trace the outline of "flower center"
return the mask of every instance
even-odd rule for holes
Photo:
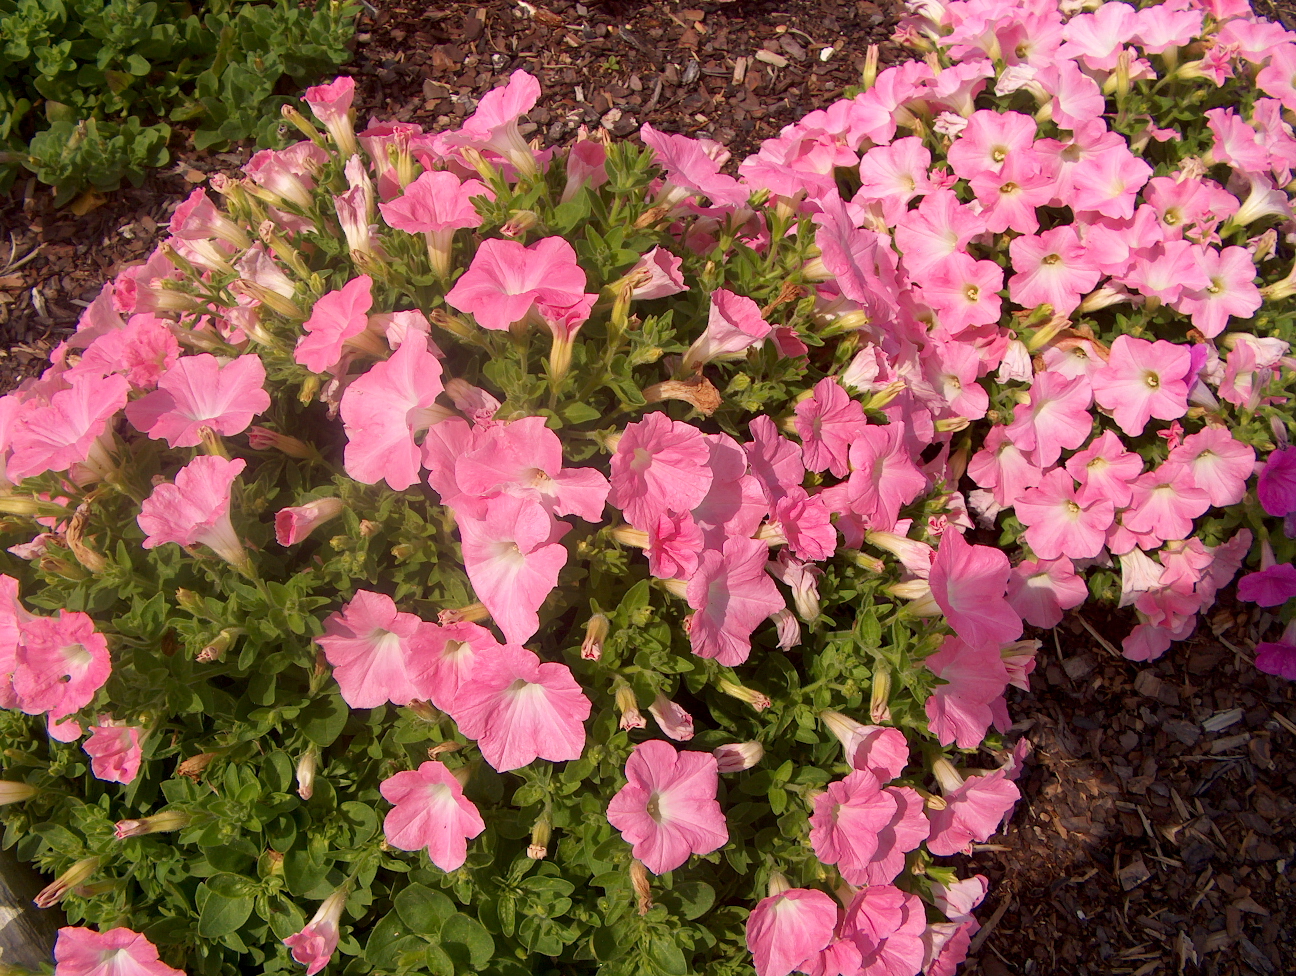
[[[635,448],[630,467],[636,472],[642,472],[650,466],[652,461],[652,454],[644,448]]]
[[[1144,382],[1147,387],[1154,390],[1159,388],[1160,384],[1160,379],[1157,373],[1149,370],[1144,373]]]
[[[1075,500],[1068,500],[1066,503],[1066,508],[1068,515],[1075,516],[1081,512],[1081,508]]]
[[[1018,184],[1012,181],[1008,181],[1001,185],[1000,190],[1001,194],[1013,194],[1019,192],[1020,188]]]
[[[1212,278],[1210,283],[1206,289],[1210,294],[1217,295],[1221,293],[1225,290],[1223,281],[1218,278]]]
[[[1001,163],[1006,159],[1008,152],[1007,147],[997,146],[992,149],[991,156],[992,160],[996,163]]]
[[[965,298],[970,302],[975,302],[979,300],[979,287],[973,284],[967,284],[964,289]]]
[[[1042,259],[1041,263],[1046,266],[1053,266],[1059,264],[1061,260],[1060,254],[1049,254]]]
[[[650,795],[647,803],[646,810],[649,815],[655,822],[660,824],[662,820],[662,816],[660,806],[660,794],[655,792]]]

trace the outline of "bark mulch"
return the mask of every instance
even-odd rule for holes
[[[1008,828],[967,863],[994,881],[967,971],[989,974],[1182,974],[1291,974],[1296,925],[1290,868],[1296,860],[1296,705],[1291,684],[1254,671],[1254,642],[1274,635],[1272,617],[1251,607],[1222,609],[1190,640],[1150,666],[1125,661],[1114,648],[1132,623],[1124,613],[1087,608],[1047,634],[1029,695],[1016,691],[1011,714],[1035,750],[1021,783],[1025,796]],[[630,138],[641,124],[720,140],[740,159],[783,126],[837,97],[858,78],[869,44],[880,43],[884,65],[909,55],[886,42],[900,9],[888,0],[742,0],[720,3],[546,0],[417,3],[377,0],[376,12],[362,19],[350,71],[358,80],[361,122],[373,117],[414,121],[432,129],[457,126],[485,92],[522,67],[539,77],[544,95],[527,123],[550,144],[569,141],[582,125]],[[179,146],[174,165],[81,216],[50,208],[48,190],[28,182],[0,202],[0,390],[39,370],[50,347],[73,328],[81,309],[120,268],[143,259],[162,236],[173,207],[209,174],[241,165],[248,152],[200,153]],[[1271,15],[1289,19],[1289,2],[1279,0]]]

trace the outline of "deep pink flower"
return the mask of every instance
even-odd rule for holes
[[[931,823],[931,835],[927,842],[928,851],[938,856],[947,856],[962,852],[969,853],[973,842],[983,842],[996,832],[1001,822],[1008,816],[1020,796],[1019,788],[1007,778],[1004,769],[997,769],[983,775],[969,776],[960,787],[945,794],[945,809],[932,809],[927,815]]]
[[[383,797],[394,806],[384,819],[383,830],[387,842],[397,849],[409,851],[425,849],[432,863],[445,872],[457,870],[466,860],[468,840],[477,837],[485,830],[485,825],[475,805],[464,796],[462,786],[451,771],[440,762],[426,761],[415,770],[399,772],[382,781],[380,788]]]
[[[315,303],[310,316],[303,325],[306,334],[299,337],[294,354],[295,361],[315,373],[324,373],[336,366],[342,358],[347,343],[359,341],[368,328],[368,313],[372,305],[372,279],[367,275],[359,275],[346,283],[342,288],[328,292]]]
[[[672,420],[663,412],[656,411],[646,415],[642,420],[626,425],[611,461],[611,504],[622,511],[632,525],[643,527],[651,524],[659,513],[670,510],[683,513],[692,510],[706,497],[713,480],[713,473],[709,465],[710,451],[701,431],[689,424]]]
[[[729,836],[724,815],[716,799],[718,784],[717,760],[710,752],[679,751],[661,740],[650,740],[636,746],[625,766],[626,783],[608,803],[607,819],[631,846],[633,855],[655,874],[663,874],[683,865],[691,854],[707,854],[724,846]]]
[[[177,473],[173,484],[160,483],[143,503],[137,522],[147,535],[142,546],[146,549],[173,542],[185,547],[203,543],[223,559],[239,568],[247,566],[247,556],[230,520],[231,491],[233,483],[247,464],[243,459],[230,460],[217,456],[203,455],[193,459]]]
[[[1259,643],[1256,648],[1255,663],[1257,670],[1296,682],[1296,622],[1289,623],[1279,641]]]
[[[1088,598],[1088,586],[1076,573],[1070,558],[1063,557],[1052,560],[1026,560],[1014,567],[1007,593],[1007,599],[1014,610],[1030,625],[1045,628],[1053,628],[1062,620],[1064,611],[1081,605]]]
[[[875,775],[867,770],[855,770],[843,780],[828,784],[827,791],[814,798],[814,811],[810,818],[810,841],[816,855],[824,864],[835,864],[847,882],[857,885],[880,885],[889,883],[903,870],[905,853],[918,847],[928,837],[929,825],[923,814],[923,801],[915,791],[907,787],[883,787]]]
[[[1282,517],[1296,511],[1296,448],[1284,448],[1270,453],[1257,479],[1257,497],[1265,511],[1271,516]]]
[[[696,611],[689,619],[687,626],[693,651],[700,656],[715,659],[722,665],[733,666],[744,662],[750,654],[751,635],[764,619],[784,607],[784,601],[773,581],[765,571],[769,548],[761,541],[740,537],[727,538],[720,553],[711,548],[701,553],[697,571],[688,581],[687,598],[689,605]]]
[[[471,681],[478,655],[483,652],[501,646],[486,628],[467,620],[443,625],[426,623],[415,632],[411,642],[411,663],[409,674],[422,699],[428,699],[438,708],[448,712],[462,688]]]
[[[50,721],[55,722],[87,706],[112,672],[106,638],[96,631],[93,620],[86,613],[60,610],[58,617],[43,617],[24,614],[18,618],[19,627],[13,661],[12,688],[17,700],[15,704],[27,714],[49,713]]]
[[[1150,417],[1166,420],[1177,419],[1186,413],[1191,356],[1187,347],[1162,340],[1151,341],[1120,334],[1113,343],[1106,367],[1092,376],[1094,397],[1099,405],[1109,411],[1125,434],[1140,435]]]
[[[540,627],[538,610],[557,583],[558,575],[568,558],[568,551],[559,541],[571,527],[557,520],[535,500],[509,495],[500,495],[488,499],[481,518],[462,513],[458,516],[465,569],[476,593],[509,643],[520,643],[532,637]]]
[[[70,378],[70,387],[54,392],[45,405],[38,400],[26,402],[11,436],[12,453],[7,466],[7,478],[15,483],[48,471],[62,471],[93,458],[94,453],[103,449],[95,443],[107,429],[114,415],[125,406],[131,384],[121,375],[98,376],[93,374],[79,374]]]
[[[923,934],[926,926],[926,913],[920,897],[889,885],[870,885],[857,893],[847,908],[840,927],[842,937],[854,943],[860,953],[861,966],[852,976],[917,976],[924,958]]]
[[[246,250],[252,243],[237,224],[221,213],[207,196],[205,190],[200,187],[194,189],[188,198],[177,207],[172,216],[169,229],[173,237],[186,241],[204,241],[216,238],[229,243],[239,250]]]
[[[589,717],[591,706],[569,669],[561,663],[543,663],[530,651],[511,643],[495,648],[483,649],[478,655],[471,678],[461,684],[458,695],[450,705],[452,715],[463,735],[476,740],[485,761],[500,773],[520,768],[539,758],[557,762],[580,759],[585,743],[584,721]]]
[[[393,490],[402,491],[419,481],[422,450],[415,439],[419,433],[452,415],[450,410],[437,404],[436,399],[443,391],[440,360],[428,349],[426,338],[420,332],[408,335],[390,359],[376,364],[348,386],[341,399],[341,413],[347,437],[344,464],[348,476],[367,485],[384,479]]]
[[[299,963],[307,966],[306,976],[314,976],[326,967],[336,949],[340,937],[339,924],[348,897],[348,887],[344,886],[337,889],[321,903],[315,914],[303,929],[282,941],[291,949],[293,959]]]
[[[752,911],[746,923],[747,945],[752,954],[757,976],[786,976],[801,968],[802,963],[823,949],[832,941],[838,918],[838,905],[830,896],[818,890],[793,888],[761,900]]]
[[[387,702],[403,705],[422,697],[410,674],[417,666],[414,648],[415,636],[424,623],[416,614],[399,612],[391,598],[384,594],[361,589],[339,612],[332,613],[324,622],[324,634],[316,639],[332,667],[343,698],[351,708],[372,708]]]
[[[126,405],[126,416],[133,426],[153,439],[165,439],[170,447],[191,447],[202,443],[202,428],[209,428],[218,434],[229,436],[245,430],[255,416],[270,408],[270,395],[264,390],[265,370],[259,357],[254,355],[240,356],[223,365],[214,355],[201,354],[182,358],[161,376],[156,390]]]
[[[1044,475],[1039,486],[1026,491],[1015,503],[1017,518],[1028,528],[1024,534],[1025,541],[1040,559],[1051,560],[1064,556],[1074,559],[1087,559],[1098,555],[1104,547],[1107,532],[1114,518],[1114,506],[1110,499],[1090,494],[1083,501],[1077,497],[1074,479],[1064,470],[1056,468]]]
[[[835,477],[842,478],[848,474],[848,454],[851,443],[867,424],[861,404],[851,398],[833,377],[825,377],[814,385],[811,396],[795,404],[796,430],[802,441],[802,454],[807,470],[818,472],[829,470]]]
[[[122,926],[100,933],[81,927],[64,927],[59,929],[54,949],[55,976],[186,976],[183,972],[168,966],[160,961],[157,948],[144,936]]]
[[[953,630],[970,645],[977,647],[1002,645],[1021,636],[1021,620],[1004,598],[1011,571],[1007,555],[1000,550],[986,546],[969,545],[958,531],[949,531],[942,534],[939,548],[933,560],[929,578],[934,599],[946,615]]]
[[[577,263],[575,250],[561,237],[545,237],[526,247],[516,241],[492,239],[484,241],[474,255],[471,265],[445,296],[446,303],[460,311],[473,315],[479,325],[490,330],[504,330],[514,323],[525,319],[536,306],[558,309],[567,308],[583,301],[587,276]]]
[[[1238,582],[1237,594],[1239,599],[1267,607],[1281,605],[1296,594],[1296,566],[1290,563],[1282,563],[1268,566],[1242,577]]]
[[[1014,420],[1005,433],[1021,451],[1031,451],[1033,462],[1043,467],[1055,464],[1063,449],[1076,449],[1088,439],[1094,423],[1089,410],[1092,400],[1090,381],[1081,375],[1070,379],[1051,371],[1044,371],[1036,374],[1030,388],[1030,402],[1014,406]]]
[[[92,759],[92,774],[100,780],[125,784],[133,782],[138,772],[142,759],[140,739],[141,728],[108,721],[107,723],[90,727],[90,736],[82,748]]]
[[[768,336],[771,326],[762,317],[760,307],[751,299],[724,289],[719,289],[712,293],[707,327],[685,353],[682,368],[686,372],[696,370],[708,362],[740,357],[750,348],[760,343]]]
[[[275,518],[276,540],[280,546],[295,545],[307,538],[315,529],[341,514],[345,506],[341,499],[333,497],[325,497],[308,502],[303,505],[286,507],[277,511]]]

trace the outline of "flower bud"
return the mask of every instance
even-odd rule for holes
[[[444,717],[443,713],[428,701],[415,699],[408,702],[406,706],[421,720],[430,724],[436,724]]]
[[[0,513],[44,517],[63,518],[69,514],[69,510],[61,505],[26,496],[0,495]]]
[[[49,908],[60,902],[69,891],[89,878],[98,868],[102,860],[98,855],[79,860],[55,879],[55,881],[39,892],[33,900],[37,907],[43,909]]]
[[[942,757],[936,759],[932,765],[932,771],[943,792],[950,793],[962,787],[963,783],[963,778],[952,764],[946,759]]]
[[[441,610],[438,615],[438,623],[442,626],[447,626],[454,623],[465,622],[478,622],[488,619],[490,615],[484,604],[476,602],[460,608]]]
[[[176,588],[175,593],[176,603],[183,609],[194,615],[202,615],[206,613],[205,603],[202,597],[192,591],[182,588]]]
[[[249,445],[252,449],[260,451],[277,450],[291,457],[302,459],[320,460],[320,454],[316,448],[298,438],[276,432],[260,426],[253,426],[248,429],[247,433]]]
[[[450,754],[459,751],[463,748],[462,744],[452,740],[448,740],[428,748],[428,755],[430,759],[438,759],[440,756]]]
[[[787,879],[781,872],[776,871],[771,873],[768,883],[767,892],[767,897],[776,897],[789,890],[791,886]]]
[[[720,746],[713,750],[713,755],[717,758],[718,773],[735,773],[754,767],[763,758],[764,748],[760,742],[754,740],[740,743],[728,743]]]
[[[176,775],[190,779],[196,782],[201,775],[219,753],[216,752],[204,752],[182,761],[176,768]]]
[[[118,821],[115,826],[115,838],[119,840],[155,833],[176,831],[189,826],[193,819],[189,813],[177,810],[163,812],[140,819]]]
[[[644,549],[650,545],[648,534],[645,530],[636,529],[628,525],[623,525],[609,531],[611,536],[618,544]]]
[[[752,706],[756,711],[762,711],[772,704],[770,699],[762,693],[722,678],[718,683],[719,690],[727,695]]]
[[[870,717],[875,724],[889,723],[892,719],[888,704],[891,690],[892,676],[889,668],[882,668],[874,673],[870,699]]]
[[[581,648],[581,657],[586,660],[597,660],[601,659],[604,642],[609,634],[610,624],[609,618],[601,613],[595,613],[587,623],[585,635]]]
[[[40,788],[18,781],[0,780],[0,805],[25,801],[35,796],[41,792]]]
[[[664,734],[677,741],[688,741],[694,737],[694,720],[686,710],[659,692],[649,710]]]
[[[614,691],[615,705],[621,715],[619,724],[620,728],[627,731],[646,727],[647,723],[637,705],[637,699],[633,689],[623,678],[617,677],[614,683]]]
[[[313,795],[318,756],[318,748],[313,744],[301,755],[296,768],[296,778],[298,783],[297,794],[303,800],[310,800]]]
[[[527,850],[527,856],[534,860],[540,860],[547,856],[552,830],[552,822],[551,815],[546,811],[534,824],[531,833],[530,843]]]
[[[243,632],[242,628],[231,628],[223,628],[214,639],[200,651],[196,657],[196,661],[202,663],[218,662],[224,659],[225,654],[232,645],[236,637]]]
[[[539,221],[539,217],[534,211],[526,210],[511,211],[509,218],[500,229],[500,233],[504,236],[510,238],[518,237],[535,226]]]

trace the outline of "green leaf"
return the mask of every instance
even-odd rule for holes
[[[435,936],[441,931],[443,921],[455,914],[455,905],[449,897],[424,885],[416,883],[408,886],[399,893],[394,900],[394,906],[400,918],[413,933],[422,935]]]
[[[199,886],[196,901],[200,906],[197,932],[202,938],[217,939],[234,933],[246,922],[254,907],[254,899],[250,891],[248,880],[238,875],[217,874]]]
[[[442,948],[461,946],[466,947],[469,965],[474,969],[482,969],[489,963],[494,952],[494,941],[489,932],[477,921],[461,913],[455,913],[444,921],[440,934]],[[456,954],[451,950],[451,956]]]
[[[351,713],[339,695],[329,695],[315,699],[301,711],[298,717],[298,723],[301,730],[311,741],[322,747],[332,744],[338,738]]]

